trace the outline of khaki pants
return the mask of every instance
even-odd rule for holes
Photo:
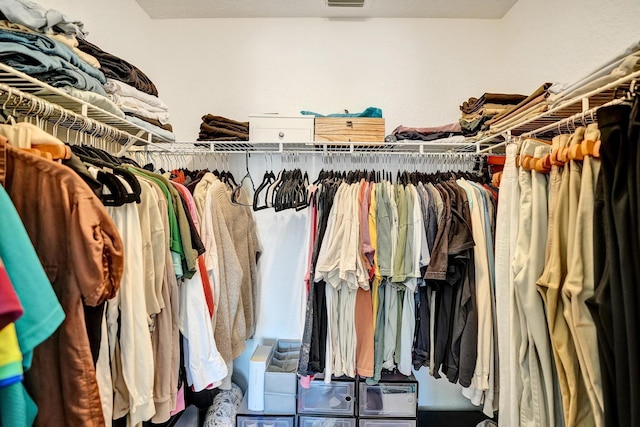
[[[547,318],[561,393],[565,425],[568,427],[578,425],[594,425],[593,417],[584,409],[589,409],[585,386],[579,371],[578,359],[571,331],[564,316],[565,304],[562,297],[562,289],[567,269],[569,242],[575,234],[575,219],[580,188],[580,173],[581,165],[574,161],[570,161],[563,167],[562,178],[555,204],[551,249],[544,272],[538,281],[541,291],[546,297]],[[571,138],[569,146],[582,142],[585,128],[578,128]]]
[[[520,329],[522,338],[519,348],[519,355],[520,372],[523,384],[523,391],[520,403],[520,421],[518,425],[555,426],[555,412],[553,372],[550,346],[543,302],[536,288],[535,284],[544,267],[548,213],[547,204],[547,193],[548,183],[547,175],[525,170],[521,168],[519,172],[520,198],[520,212],[517,243],[513,266],[516,303],[520,318]],[[545,146],[536,140],[528,140],[523,143],[521,155],[534,155],[536,147]]]
[[[594,195],[596,182],[600,167],[600,160],[586,156],[582,163],[581,180],[578,203],[575,210],[570,213],[575,216],[574,237],[569,239],[567,274],[562,290],[562,294],[564,305],[564,315],[572,334],[583,380],[590,406],[580,408],[579,413],[586,411],[591,411],[596,426],[604,426],[604,407],[601,376],[597,342],[596,328],[592,316],[584,302],[594,294],[593,245]],[[590,125],[585,134],[585,139],[597,141],[600,137],[597,125]],[[574,174],[572,161],[572,175]]]

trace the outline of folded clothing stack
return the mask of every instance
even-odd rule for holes
[[[495,116],[486,122],[491,133],[497,133],[517,123],[535,116],[547,110],[548,108],[548,98],[550,94],[551,83],[544,83],[539,87],[533,93],[509,110]]]
[[[452,123],[446,125],[422,128],[417,128],[407,127],[400,125],[390,135],[385,138],[385,142],[393,142],[405,140],[412,140],[432,142],[455,142],[464,141],[464,139],[461,128],[460,123]]]
[[[102,70],[107,78],[117,80],[127,84],[149,95],[158,96],[158,91],[155,85],[143,72],[133,65],[126,61],[109,53],[104,51],[98,47],[83,39],[79,39],[79,49],[95,57],[100,62]]]
[[[55,87],[65,87],[69,86],[80,90],[91,91],[104,96],[106,94],[102,86],[106,79],[102,71],[81,59],[75,51],[66,44],[56,39],[35,31],[21,24],[3,20],[0,24],[0,62],[10,66],[17,70],[36,78]],[[68,41],[73,44],[73,36],[69,36]],[[2,8],[0,12],[5,13]]]
[[[220,116],[215,116],[211,114],[208,114],[202,117],[203,122],[200,127],[200,131],[198,141],[249,141],[249,122],[240,122]]]
[[[124,112],[127,120],[137,125],[155,133],[160,136],[169,141],[176,141],[171,124],[168,108],[164,102],[156,96],[143,92],[128,84],[116,79],[108,78],[104,88],[108,94],[108,98]]]
[[[462,132],[465,136],[474,136],[479,132],[488,128],[486,122],[499,114],[503,114],[510,111],[515,107],[512,107],[527,98],[527,95],[511,94],[485,93],[479,98],[471,97],[460,106],[462,114],[459,122],[461,126]]]
[[[84,39],[83,23],[72,19],[57,10],[45,8],[29,0],[0,0],[0,61],[19,71],[36,78],[73,96],[105,110],[127,120],[160,136],[169,141],[175,141],[169,122],[168,108],[157,98],[158,92],[152,81],[140,70],[128,62],[104,51]],[[38,95],[47,97],[46,93]]]

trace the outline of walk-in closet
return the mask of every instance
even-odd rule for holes
[[[640,67],[640,4],[635,0],[459,0],[161,0],[0,0],[0,427],[428,427],[449,426],[632,427],[640,425],[639,265]]]

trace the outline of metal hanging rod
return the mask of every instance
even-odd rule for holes
[[[0,83],[10,87],[25,94],[30,94],[38,98],[59,106],[68,112],[72,112],[81,117],[92,119],[102,124],[110,126],[136,140],[135,144],[146,143],[165,143],[169,142],[160,136],[123,118],[83,100],[74,97],[63,91],[2,63],[0,63]]]
[[[300,152],[316,154],[356,154],[363,153],[378,154],[382,153],[398,155],[415,154],[454,153],[466,153],[471,154],[476,153],[476,146],[467,142],[459,143],[443,143],[408,141],[389,143],[349,142],[326,143],[322,142],[248,142],[223,141],[215,142],[203,141],[192,143],[178,143],[164,144],[160,146],[155,145],[154,149],[148,148],[137,148],[152,151],[157,151],[187,153],[195,155],[207,154],[262,153],[279,153]]]

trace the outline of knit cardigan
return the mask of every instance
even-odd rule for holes
[[[213,277],[217,290],[216,311],[214,318],[214,334],[217,346],[226,363],[230,362],[241,354],[245,348],[245,340],[253,336],[256,324],[257,298],[257,262],[260,250],[255,224],[251,210],[247,207],[233,204],[230,199],[230,195],[224,182],[216,181],[209,188],[207,196],[208,204],[205,215],[210,227],[212,236],[207,240],[215,247],[212,252],[217,253],[217,260]]]

